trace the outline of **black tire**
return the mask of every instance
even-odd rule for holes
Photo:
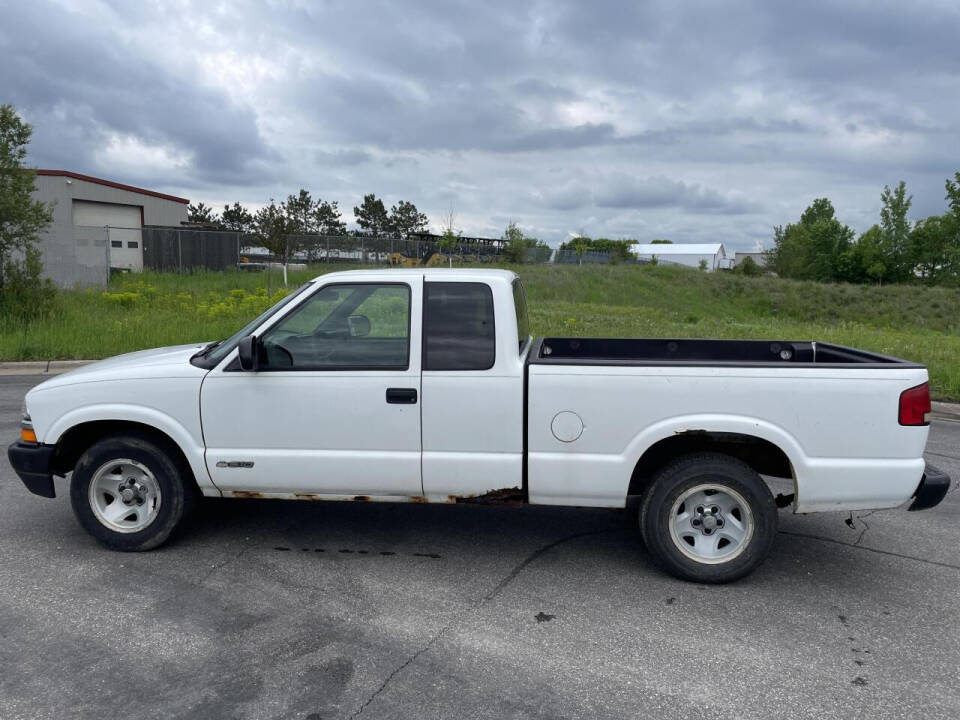
[[[704,583],[725,583],[739,579],[756,569],[768,556],[777,532],[777,509],[773,496],[763,480],[754,470],[740,460],[717,453],[698,453],[680,457],[659,470],[644,495],[639,514],[641,536],[655,563],[665,571],[681,579]],[[693,536],[681,537],[681,530],[672,530],[674,506],[683,495],[704,485],[732,491],[727,497],[734,500],[732,516],[739,524],[745,514],[753,528],[739,543],[721,538],[717,542],[733,546],[730,550],[710,550],[716,553],[732,553],[728,560],[718,557],[698,561],[693,545],[696,532],[707,535],[712,533],[722,534],[722,529],[709,528],[697,510],[680,505],[678,511],[691,513],[699,525]],[[745,502],[748,511],[741,510],[736,495]],[[728,516],[726,520],[728,529],[734,528]],[[686,551],[680,548],[681,542],[687,542]],[[722,511],[719,522],[725,522]]]
[[[150,550],[163,545],[194,506],[197,494],[190,470],[184,466],[177,454],[151,438],[132,433],[107,436],[89,447],[78,460],[72,475],[70,491],[72,508],[81,526],[100,543],[114,550],[129,552]],[[132,460],[147,470],[159,489],[159,501],[155,516],[142,529],[126,532],[114,530],[99,519],[91,504],[90,485],[98,470],[119,458]]]

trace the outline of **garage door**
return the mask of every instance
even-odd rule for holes
[[[73,200],[73,223],[75,227],[101,228],[109,226],[110,254],[110,267],[139,272],[143,270],[143,259],[141,225],[141,206]]]

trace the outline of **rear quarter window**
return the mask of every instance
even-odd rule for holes
[[[487,370],[494,366],[496,338],[495,334],[493,297],[490,287],[483,283],[447,282],[427,282],[425,286],[424,319],[424,370]]]

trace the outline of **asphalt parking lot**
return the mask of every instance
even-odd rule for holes
[[[595,510],[229,500],[208,501],[176,543],[147,554],[107,552],[80,530],[60,480],[55,501],[29,495],[2,457],[0,463],[0,718],[400,718],[662,718],[891,717],[957,718],[960,714],[960,493],[953,492],[933,511],[864,513],[848,525],[848,515],[781,516],[781,529],[772,556],[756,574],[732,586],[710,587],[674,581],[652,567],[623,513]],[[960,478],[960,423],[934,421],[927,460]],[[21,396],[40,378],[0,376],[0,437],[14,439]]]

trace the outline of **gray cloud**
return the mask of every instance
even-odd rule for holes
[[[634,209],[657,208],[679,208],[696,213],[741,214],[758,211],[760,207],[737,196],[726,196],[714,189],[706,188],[696,184],[690,185],[661,176],[644,178],[639,178],[623,175],[617,175],[606,180],[595,196],[596,205],[602,208],[629,208]]]
[[[720,239],[737,248],[770,238],[774,225],[793,220],[814,197],[829,196],[843,219],[862,230],[876,219],[881,187],[905,179],[914,195],[914,217],[943,211],[943,178],[960,168],[960,7],[948,0],[900,4],[888,0],[792,3],[753,0],[625,3],[620,0],[435,4],[431,2],[309,3],[243,0],[175,5],[120,2],[58,4],[40,1],[8,4],[0,24],[0,97],[14,103],[36,128],[30,156],[33,163],[97,174],[210,202],[260,203],[304,187],[350,208],[367,192],[415,201],[437,224],[452,206],[463,231],[498,235],[508,219],[554,243],[571,232],[690,241]]]
[[[262,179],[272,155],[257,129],[254,109],[235,105],[224,92],[201,85],[151,59],[142,49],[120,39],[120,17],[116,28],[80,22],[82,16],[37,2],[19,5],[16,11],[4,12],[3,45],[4,85],[12,101],[26,112],[38,127],[33,154],[54,164],[64,164],[57,154],[48,153],[48,144],[62,143],[61,131],[77,139],[70,160],[96,166],[96,156],[112,141],[133,140],[135,145],[153,147],[189,161],[186,169],[178,168],[176,176],[159,180],[175,183],[177,176],[186,188],[201,182],[252,182]],[[147,171],[135,180],[151,180]],[[100,172],[109,172],[109,167],[93,168]]]
[[[323,165],[327,165],[336,167],[360,165],[371,160],[371,155],[367,152],[362,150],[345,148],[330,151],[318,150],[314,156],[318,164]]]

